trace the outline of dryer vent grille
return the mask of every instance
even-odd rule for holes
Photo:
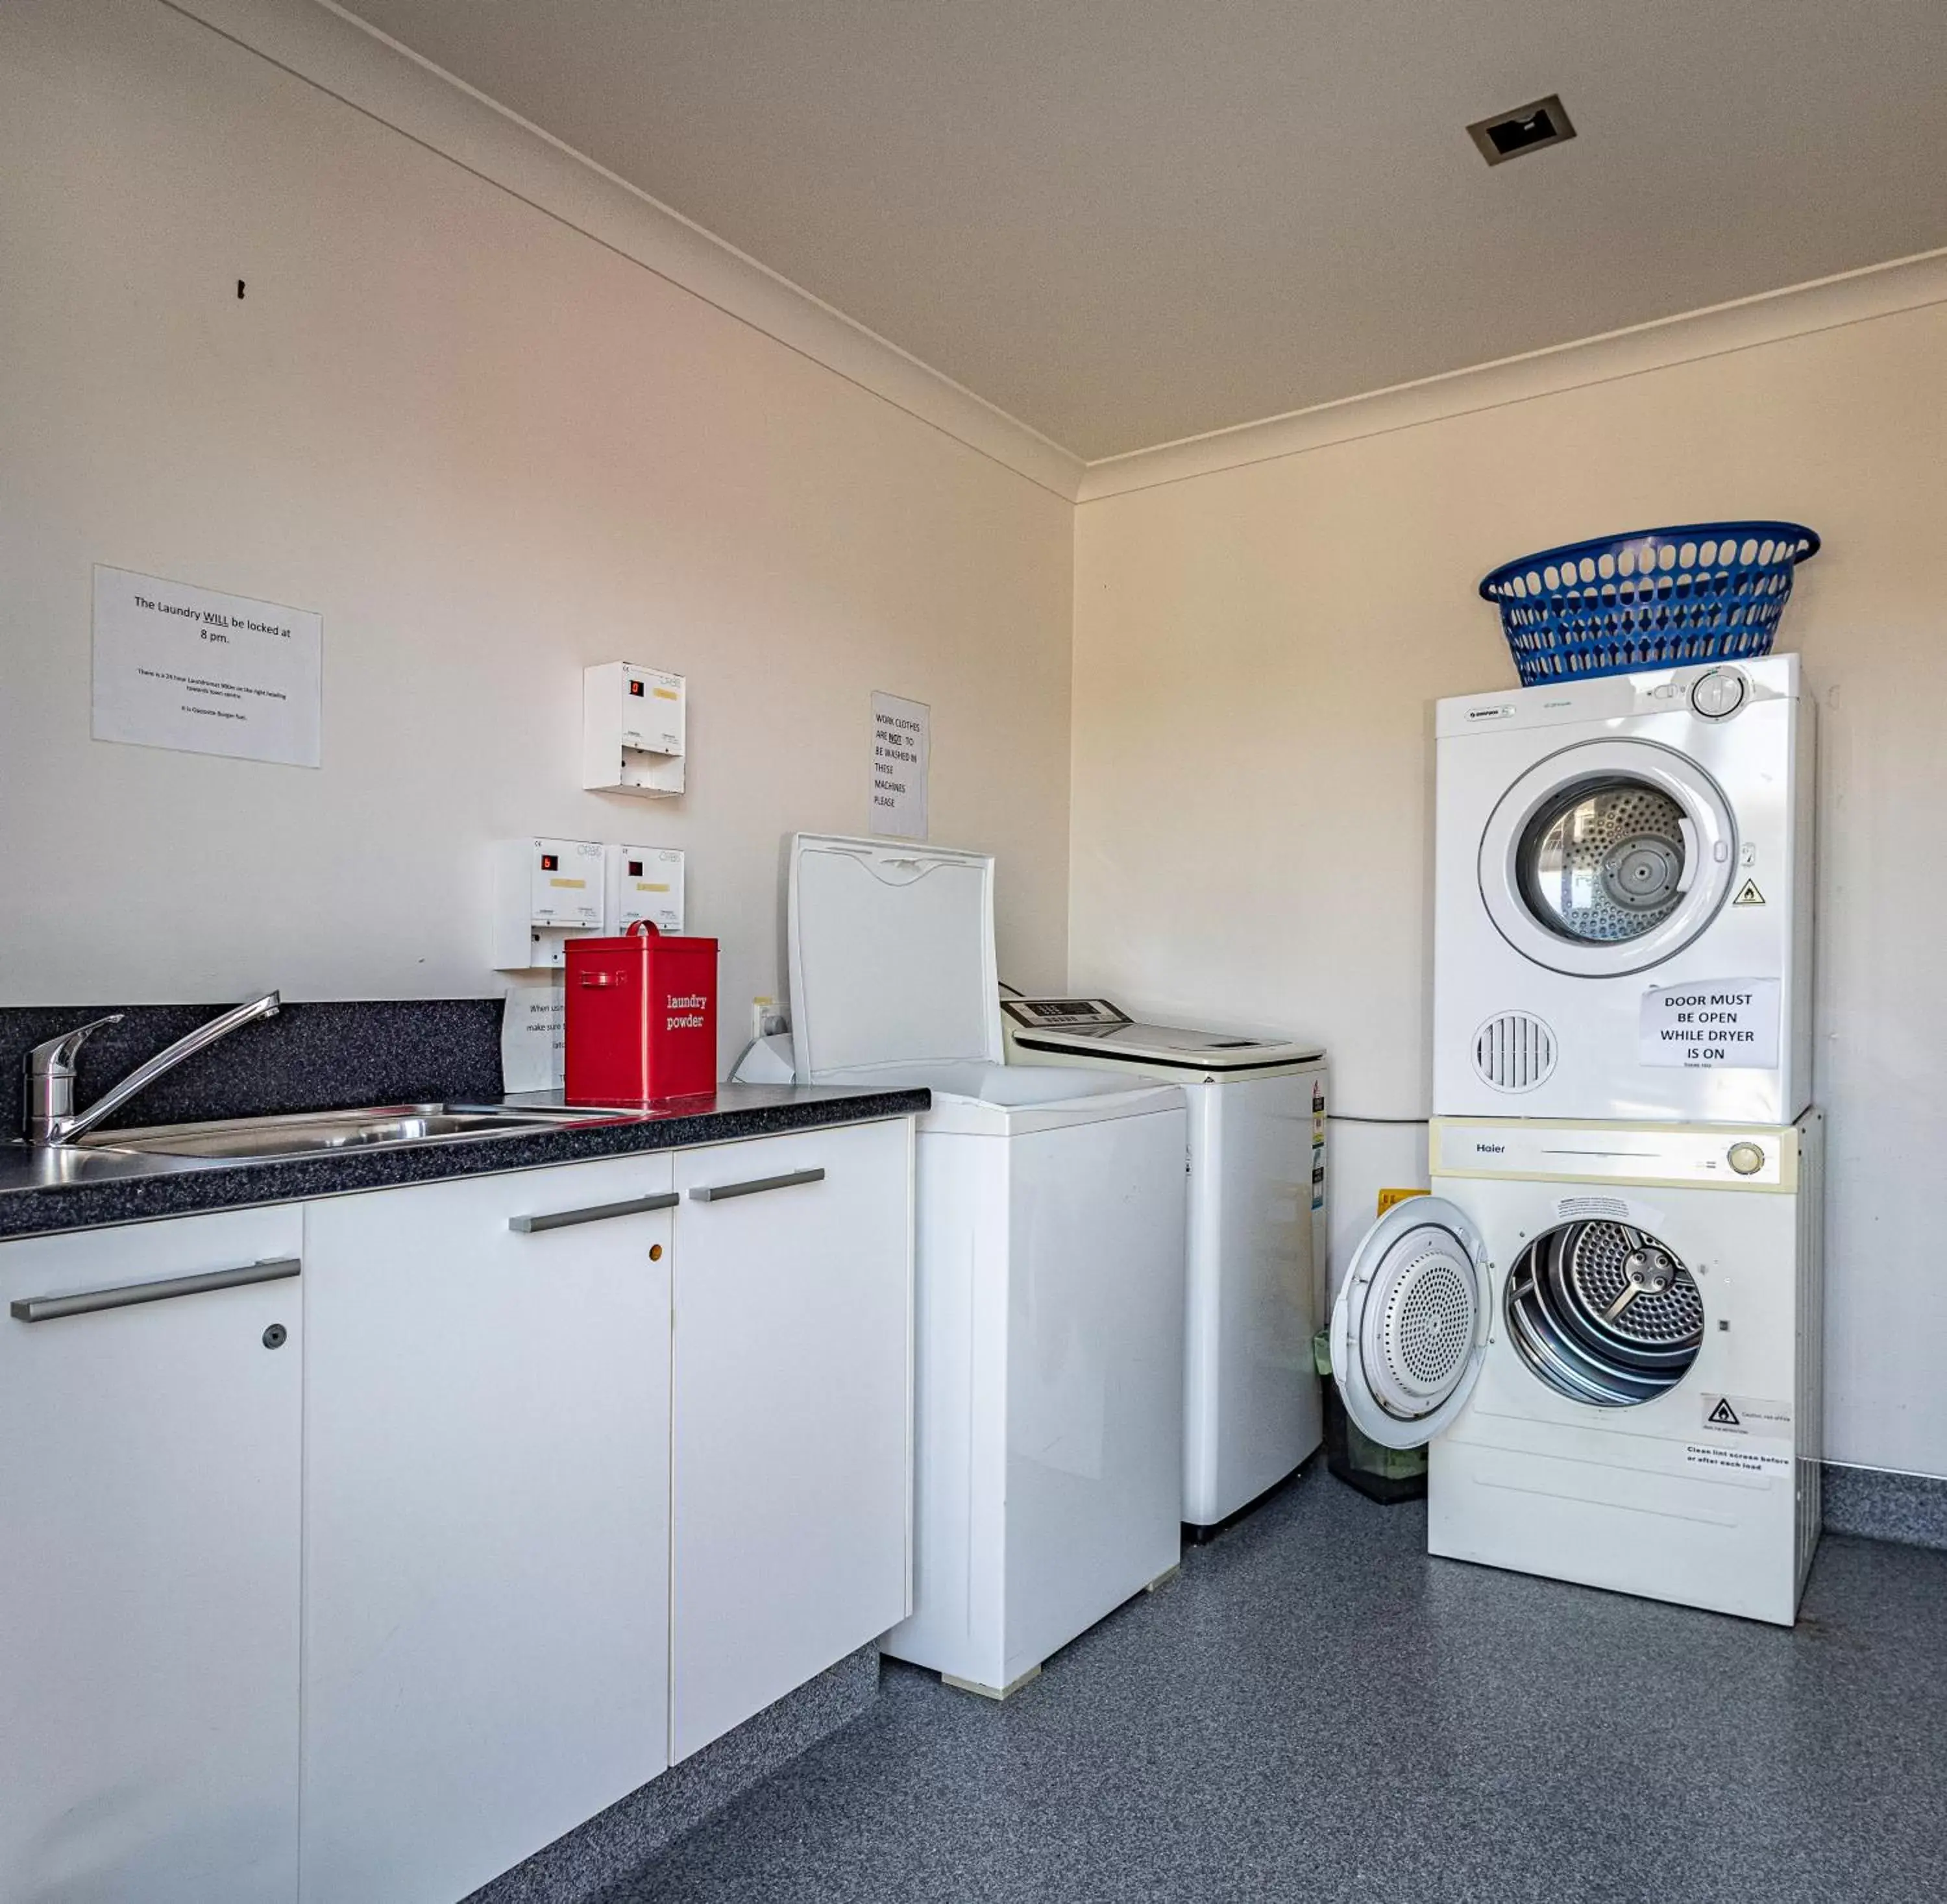
[[[1489,1085],[1503,1091],[1521,1092],[1537,1088],[1552,1074],[1556,1063],[1557,1047],[1554,1033],[1546,1023],[1531,1014],[1519,1011],[1501,1014],[1484,1023],[1475,1033],[1472,1060],[1478,1075]]]

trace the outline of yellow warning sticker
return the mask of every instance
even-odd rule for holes
[[[1413,1198],[1430,1194],[1430,1190],[1420,1187],[1383,1187],[1378,1192],[1376,1215],[1382,1216],[1397,1205]]]
[[[1763,906],[1768,903],[1754,879],[1747,878],[1739,889],[1732,901],[1733,906]]]

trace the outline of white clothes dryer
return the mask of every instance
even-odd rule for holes
[[[929,1087],[933,1107],[917,1119],[915,1573],[911,1614],[881,1642],[891,1655],[938,1670],[949,1683],[999,1698],[1033,1676],[1049,1655],[1174,1568],[1180,1560],[1187,1135],[1184,1094],[1177,1087],[1093,1071],[1005,1067],[998,1008],[991,856],[887,840],[799,834],[791,851],[788,933],[795,1075],[817,1084]]]
[[[1810,1101],[1813,710],[1794,655],[1719,665],[1679,667],[1443,701],[1438,704],[1433,1088],[1435,1115],[1788,1124]]]
[[[1432,1553],[1787,1625],[1792,1624],[1820,1529],[1822,1114],[1812,1110],[1789,1127],[1713,1127],[1438,1119],[1432,1125],[1432,1193],[1394,1206],[1363,1238],[1336,1293],[1331,1326],[1332,1366],[1349,1417],[1382,1446],[1429,1447],[1429,1549]]]
[[[1311,1342],[1320,1321],[1326,1245],[1326,1065],[1322,1049],[1306,1044],[1138,1022],[1107,998],[1011,998],[1001,1000],[1009,1060],[1020,1063],[1088,1067],[1181,1085],[1190,1108],[1183,1522],[1194,1541],[1230,1520],[1291,1474],[1320,1444],[1321,1401]]]

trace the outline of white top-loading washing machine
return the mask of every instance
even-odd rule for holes
[[[1438,703],[1433,1104],[1435,1115],[1788,1123],[1810,1103],[1813,708],[1794,655],[1676,668],[1447,700]]]
[[[1175,1086],[1081,1070],[1032,1070],[1004,1065],[993,933],[993,862],[989,856],[893,841],[800,834],[791,847],[788,929],[795,1071],[807,1082],[926,1085],[934,1105],[917,1120],[915,1578],[912,1615],[884,1638],[884,1649],[971,1689],[1001,1697],[1038,1671],[1046,1657],[1175,1567],[1180,1556],[1187,1129],[1184,1094]]]
[[[1076,1065],[1181,1084],[1189,1104],[1190,1152],[1183,1520],[1195,1539],[1236,1515],[1294,1471],[1321,1441],[1321,1405],[1310,1340],[1320,1321],[1325,1247],[1326,1068],[1323,1050],[1309,1045],[1138,1022],[1106,998],[1008,998],[1001,1000],[1010,1059],[1037,1065]]]
[[[1333,1370],[1350,1418],[1382,1446],[1429,1446],[1429,1549],[1432,1553],[1790,1625],[1820,1531],[1822,1114],[1813,1110],[1788,1127],[1614,1125],[1437,1119],[1431,1128],[1432,1193],[1396,1204],[1365,1235],[1337,1289],[1330,1326]]]

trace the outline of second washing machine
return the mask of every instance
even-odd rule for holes
[[[1189,1107],[1188,1221],[1183,1521],[1193,1540],[1205,1537],[1291,1474],[1321,1441],[1321,1404],[1310,1342],[1320,1317],[1326,1251],[1326,1063],[1323,1050],[1307,1044],[1139,1022],[1105,998],[1011,998],[1001,1000],[1011,1062],[1105,1070],[1182,1086]]]

